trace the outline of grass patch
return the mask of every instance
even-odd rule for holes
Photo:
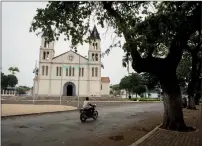
[[[136,101],[160,101],[160,99],[158,98],[132,98],[129,100]]]

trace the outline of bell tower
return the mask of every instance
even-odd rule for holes
[[[41,41],[40,52],[40,59],[39,57],[40,62],[51,62],[51,61],[54,56],[55,51],[54,50],[54,42],[48,42],[48,35],[45,31],[41,37]]]
[[[101,40],[98,32],[96,27],[95,25],[90,35],[89,49],[88,53],[89,63],[92,64],[101,64],[101,60],[100,55],[101,57],[101,51],[100,44]]]

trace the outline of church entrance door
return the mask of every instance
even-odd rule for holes
[[[67,85],[67,94],[66,92],[67,96],[73,96],[73,89],[72,85]]]
[[[74,83],[72,82],[66,82],[63,86],[63,91],[62,95],[65,96],[76,96],[76,87]]]

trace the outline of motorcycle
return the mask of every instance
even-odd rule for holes
[[[93,106],[92,104],[92,109],[91,110],[85,109],[81,108],[83,109],[80,109],[80,118],[81,122],[85,122],[87,119],[92,118],[95,120],[97,119],[98,115],[98,111],[95,110],[96,106],[96,104],[94,104]]]

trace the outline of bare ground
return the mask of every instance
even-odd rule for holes
[[[137,122],[128,126],[123,129],[119,130],[121,131],[117,133],[111,133],[108,135],[101,137],[97,137],[94,139],[90,141],[89,140],[88,146],[93,146],[97,145],[102,146],[127,146],[133,143],[145,135],[152,130],[161,123],[162,119],[162,117],[160,114],[159,116],[155,116],[151,117],[151,116],[144,120],[140,121]]]
[[[163,116],[161,115],[157,116],[148,116],[148,118],[144,120],[140,121],[128,126],[123,129],[119,130],[121,131],[117,133],[111,133],[108,135],[101,137],[97,137],[92,140],[91,140],[88,142],[88,146],[96,146],[94,145],[103,146],[128,146],[130,145],[145,135],[152,130],[157,126],[161,124]],[[201,114],[200,110],[200,106],[197,106],[197,110],[193,110],[183,109],[184,117],[186,124],[192,126],[196,127],[198,129],[200,125],[199,119]],[[198,118],[197,119],[199,120],[192,120],[194,119]]]

